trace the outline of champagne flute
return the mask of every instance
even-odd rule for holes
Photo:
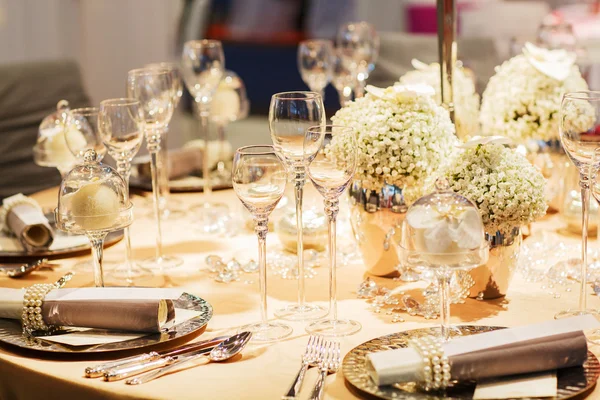
[[[243,204],[253,216],[255,223],[255,231],[257,235],[259,248],[259,272],[261,299],[261,322],[241,327],[238,331],[249,331],[253,332],[252,340],[265,342],[278,340],[289,336],[292,332],[292,328],[285,324],[276,322],[269,322],[267,318],[267,285],[266,262],[266,238],[268,231],[268,217],[282,197],[285,189],[287,179],[285,166],[275,152],[273,146],[246,146],[237,150],[234,157],[232,179],[234,191]]]
[[[159,172],[159,196],[161,211],[164,219],[171,218],[180,218],[186,215],[185,211],[182,208],[181,203],[176,200],[170,198],[169,179],[169,162],[167,138],[168,127],[167,125],[161,134],[161,146],[159,152],[159,161],[161,165],[158,170]],[[168,71],[172,76],[173,105],[174,112],[177,108],[183,93],[183,86],[180,69],[178,64],[173,62],[159,62],[145,65],[146,68],[163,69]]]
[[[559,125],[560,139],[565,151],[575,166],[579,169],[582,204],[582,245],[581,282],[579,304],[579,308],[562,311],[555,315],[556,318],[588,314],[596,314],[595,310],[587,309],[587,280],[588,258],[587,250],[588,238],[588,228],[591,184],[590,179],[591,171],[597,170],[600,165],[600,161],[594,158],[595,149],[599,147],[600,139],[600,92],[586,91],[566,93],[563,97],[560,110]]]
[[[205,233],[223,232],[223,225],[218,222],[228,214],[228,209],[226,205],[219,203],[211,203],[212,191],[212,180],[210,170],[210,161],[208,156],[210,135],[209,126],[212,99],[224,73],[224,55],[221,42],[216,40],[195,40],[184,43],[181,65],[183,77],[186,87],[194,99],[204,141],[203,167],[202,171],[204,183],[203,189],[204,195],[204,202],[198,206],[192,206],[192,210],[199,212],[202,220],[202,228]]]
[[[317,92],[284,92],[273,95],[270,103],[269,120],[270,133],[275,149],[283,158],[294,174],[295,186],[297,241],[298,275],[298,303],[276,311],[275,315],[280,318],[294,320],[303,320],[319,318],[325,314],[325,310],[318,306],[305,304],[305,278],[303,252],[303,234],[302,211],[303,189],[306,178],[306,170],[303,144],[307,128],[316,125],[325,126],[326,118],[322,98]]]
[[[349,64],[357,83],[355,90],[356,97],[360,97],[364,96],[364,89],[366,85],[366,81],[374,68],[379,53],[380,39],[374,27],[366,22],[362,21],[360,22],[354,22],[341,25],[338,31],[336,43],[341,54]]]
[[[172,75],[166,70],[159,70],[152,68],[142,68],[129,71],[127,81],[127,96],[139,100],[144,121],[145,135],[147,143],[147,148],[151,157],[151,170],[154,212],[157,226],[156,237],[156,257],[141,261],[140,266],[149,269],[157,269],[161,271],[181,265],[184,261],[174,256],[163,255],[161,222],[162,216],[159,201],[159,184],[158,180],[159,174],[158,152],[161,146],[161,136],[173,115],[173,94]]]
[[[336,49],[334,56],[332,84],[337,90],[341,107],[344,107],[348,102],[352,101],[353,93],[353,89],[356,85],[356,81],[348,61],[344,58],[340,51]]]
[[[332,61],[333,51],[333,43],[329,40],[306,40],[300,42],[298,49],[297,61],[299,70],[302,78],[311,91],[319,93],[324,99],[324,88],[328,85],[332,78],[332,71],[333,65]]]
[[[361,330],[361,324],[356,321],[338,318],[337,301],[336,256],[336,220],[339,209],[339,198],[349,185],[355,173],[357,164],[357,147],[354,128],[334,125],[312,127],[307,130],[304,141],[304,154],[307,166],[307,173],[316,188],[324,198],[325,212],[328,218],[329,238],[328,242],[329,260],[329,290],[330,294],[328,319],[316,321],[306,327],[307,333],[333,336],[342,336],[351,335]]]
[[[105,99],[100,103],[99,116],[99,131],[103,142],[111,156],[117,162],[117,171],[123,178],[126,184],[126,189],[129,190],[129,180],[131,172],[131,161],[140,149],[143,139],[144,129],[140,103],[136,99],[128,98]],[[113,270],[111,276],[118,278],[125,278],[127,285],[133,285],[134,279],[152,275],[149,271],[135,265],[133,261],[130,231],[128,226],[124,231],[124,236],[126,248],[125,257],[125,262]]]

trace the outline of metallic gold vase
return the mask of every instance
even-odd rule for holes
[[[506,295],[510,283],[516,270],[522,242],[522,234],[520,228],[516,227],[506,234],[498,232],[494,235],[486,234],[486,239],[489,244],[489,258],[487,263],[470,271],[470,274],[475,283],[471,288],[469,297],[481,299],[495,299]]]

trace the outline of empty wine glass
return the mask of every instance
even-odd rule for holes
[[[560,110],[559,127],[561,142],[565,151],[573,163],[579,170],[579,178],[581,190],[582,212],[582,229],[581,282],[579,304],[579,309],[570,309],[557,313],[554,318],[596,313],[595,310],[587,309],[587,284],[588,256],[587,252],[590,197],[590,172],[600,167],[600,160],[594,159],[594,154],[600,143],[600,92],[586,91],[566,93],[563,97]]]
[[[157,229],[156,234],[156,253],[155,257],[145,260],[140,263],[142,267],[161,271],[181,265],[184,261],[174,256],[163,255],[161,222],[162,216],[159,200],[159,171],[158,152],[161,146],[161,136],[164,132],[173,114],[173,96],[172,74],[163,69],[147,68],[130,70],[127,79],[127,96],[139,101],[144,124],[145,135],[147,143],[147,148],[151,157],[151,169],[153,200],[154,211]]]
[[[349,64],[357,83],[355,90],[355,97],[361,97],[364,95],[364,89],[366,85],[366,81],[374,68],[379,53],[380,39],[374,27],[365,21],[348,23],[340,26],[337,36],[336,45],[342,56]]]
[[[344,336],[353,334],[361,330],[361,325],[356,321],[338,318],[337,302],[336,255],[336,220],[339,209],[339,198],[349,185],[355,173],[357,164],[357,147],[354,129],[350,127],[331,125],[310,127],[306,133],[304,143],[304,153],[307,173],[315,187],[324,198],[325,212],[328,218],[328,230],[329,274],[329,289],[330,295],[329,318],[311,323],[306,328],[308,333],[332,336]]]
[[[191,209],[198,212],[202,220],[201,226],[204,232],[208,233],[223,232],[223,226],[219,221],[228,215],[228,207],[224,204],[210,202],[212,195],[212,179],[210,171],[210,161],[208,155],[210,137],[209,126],[212,99],[218,87],[224,72],[224,55],[221,42],[216,40],[194,40],[184,43],[181,65],[184,82],[188,90],[193,97],[196,105],[196,109],[200,122],[201,132],[204,142],[203,166],[202,170],[204,185],[203,184],[204,201],[201,205],[191,207]]]
[[[303,252],[303,232],[302,211],[303,190],[306,178],[306,167],[304,155],[304,139],[307,129],[316,125],[325,126],[326,118],[322,98],[317,92],[284,92],[273,95],[270,103],[269,120],[270,133],[275,149],[283,158],[293,172],[295,185],[294,189],[296,208],[296,219],[297,233],[298,283],[298,303],[276,311],[275,315],[281,318],[295,320],[303,320],[319,318],[326,313],[323,309],[315,305],[309,305],[305,303],[305,270]]]
[[[479,212],[475,205],[466,198],[450,191],[447,179],[441,178],[436,181],[436,192],[419,199],[410,207],[402,224],[402,233],[398,246],[399,259],[403,265],[413,268],[432,272],[438,281],[440,290],[441,339],[448,342],[450,335],[450,282],[454,271],[471,269],[487,263],[489,246],[485,238],[484,226]]]
[[[131,172],[131,161],[140,149],[143,140],[144,130],[143,121],[139,101],[131,98],[104,99],[100,104],[99,115],[99,128],[100,136],[108,151],[117,164],[117,171],[125,181],[127,190],[129,190],[129,180]],[[130,229],[125,227],[124,236],[126,247],[125,262],[114,269],[111,275],[117,278],[124,278],[129,285],[133,284],[134,279],[151,275],[150,272],[134,264],[131,245]]]
[[[74,109],[68,112],[65,128],[65,140],[70,151],[78,160],[82,161],[87,151],[91,149],[95,151],[99,161],[102,160],[107,151],[102,141],[99,131],[98,116],[99,118],[99,109],[95,107],[82,108]]]
[[[103,263],[103,245],[106,235],[111,232],[126,228],[133,222],[132,206],[129,200],[126,184],[122,177],[111,167],[100,163],[94,150],[87,150],[84,156],[83,164],[78,165],[66,175],[61,184],[58,199],[58,206],[55,211],[56,222],[58,229],[74,234],[83,234],[87,235],[92,245],[92,251],[94,263],[94,278],[95,286],[100,287],[104,286]]]
[[[259,255],[259,274],[261,298],[261,322],[241,327],[239,331],[249,331],[253,332],[252,340],[259,341],[273,341],[288,337],[292,332],[292,328],[282,323],[268,321],[267,312],[267,284],[266,261],[266,238],[268,231],[268,217],[282,197],[285,189],[287,177],[286,168],[275,152],[273,146],[247,146],[237,150],[234,157],[232,179],[234,191],[243,204],[252,215],[255,221],[255,231],[258,239]]]
[[[353,89],[356,85],[355,77],[351,68],[351,63],[349,62],[342,56],[340,51],[336,49],[334,56],[333,67],[332,84],[337,90],[341,107],[344,107],[348,102],[352,100],[353,94]]]
[[[324,99],[324,88],[328,85],[332,78],[333,58],[333,43],[329,40],[306,40],[300,42],[298,49],[297,62],[300,73],[303,80],[308,86],[311,91],[319,93]]]
[[[168,136],[168,125],[161,133],[161,145],[158,158],[161,165],[158,169],[159,173],[159,202],[163,218],[180,218],[185,216],[186,214],[182,207],[181,202],[175,200],[170,197],[169,179],[169,173]],[[171,80],[173,92],[173,110],[176,110],[183,93],[183,86],[180,69],[178,64],[173,62],[160,62],[146,65],[145,68],[163,69],[168,71],[171,75]]]

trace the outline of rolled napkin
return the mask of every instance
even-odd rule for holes
[[[173,301],[183,293],[179,290],[142,288],[82,288],[80,289],[56,289],[49,292],[46,296],[41,306],[41,314],[44,322],[48,325],[142,332],[159,332],[163,329],[170,327],[174,320],[175,314]],[[25,289],[17,289],[1,288],[0,293],[0,318],[21,319]]]
[[[20,193],[3,200],[3,204],[0,210],[0,224],[2,231],[16,236],[24,248],[28,252],[35,252],[48,249],[54,241],[54,233],[39,204],[34,200]]]
[[[582,365],[587,358],[587,345],[583,330],[597,328],[600,324],[592,315],[585,315],[520,327],[500,330],[475,335],[456,338],[442,345],[444,355],[448,357],[452,379],[461,380],[473,380],[519,374],[537,372]],[[409,348],[370,353],[367,357],[367,368],[372,379],[378,386],[404,382],[419,382],[423,375],[423,359],[417,350]]]

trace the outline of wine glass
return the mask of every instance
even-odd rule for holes
[[[94,281],[96,287],[104,287],[103,262],[103,246],[106,235],[111,232],[126,228],[133,222],[132,206],[128,197],[128,191],[124,180],[112,167],[101,164],[95,151],[90,149],[86,151],[83,160],[83,164],[78,165],[66,175],[61,184],[58,199],[58,206],[55,211],[56,222],[58,229],[74,234],[86,234],[91,242],[94,264]]]
[[[258,239],[259,255],[259,273],[261,297],[261,322],[241,327],[239,331],[253,331],[253,341],[273,341],[288,337],[292,332],[292,328],[282,323],[267,321],[267,284],[266,261],[266,238],[268,231],[268,217],[282,197],[285,189],[287,177],[285,165],[281,161],[275,152],[273,146],[246,146],[237,150],[234,157],[232,179],[234,191],[243,204],[253,216],[255,223],[255,230]]]
[[[100,136],[99,129],[99,109],[95,107],[82,108],[74,109],[68,112],[65,127],[65,140],[70,151],[78,160],[82,161],[87,151],[91,149],[95,151],[99,161],[102,160],[107,151]]]
[[[332,78],[332,71],[333,65],[332,61],[333,51],[333,43],[329,40],[306,40],[300,42],[298,49],[297,61],[299,70],[302,78],[311,91],[319,93],[324,99],[324,88],[328,85]]]
[[[173,94],[172,75],[168,70],[151,68],[142,68],[129,71],[127,81],[127,96],[139,101],[144,124],[145,135],[147,143],[147,148],[151,157],[151,171],[154,213],[157,227],[156,236],[156,257],[141,261],[140,266],[149,269],[157,269],[161,271],[181,265],[184,261],[174,256],[163,255],[161,222],[162,216],[159,200],[159,171],[158,152],[161,146],[161,135],[165,133],[173,112]]]
[[[296,212],[297,241],[298,275],[298,303],[276,311],[275,315],[282,319],[301,320],[314,319],[322,316],[326,313],[320,306],[305,304],[305,279],[303,249],[302,211],[303,189],[306,178],[306,168],[304,154],[304,139],[307,129],[316,125],[325,126],[326,118],[322,98],[317,92],[284,92],[272,95],[269,114],[269,125],[271,137],[276,151],[281,155],[294,175]]]
[[[161,210],[163,218],[180,218],[185,216],[186,214],[182,207],[181,203],[176,200],[170,198],[169,179],[169,165],[168,146],[167,142],[168,136],[168,125],[161,134],[161,145],[158,156],[161,167],[158,168],[159,174],[159,198]],[[163,69],[169,71],[172,77],[173,101],[173,110],[177,109],[179,103],[183,93],[183,86],[180,69],[178,64],[173,62],[159,62],[145,65],[146,68]]]
[[[352,100],[353,94],[353,89],[356,85],[355,77],[352,72],[350,63],[343,57],[340,51],[336,49],[334,55],[332,84],[337,90],[341,107],[344,107],[348,102]]]
[[[308,175],[315,187],[324,198],[325,213],[328,218],[329,283],[330,300],[329,309],[329,319],[321,320],[312,323],[306,327],[307,333],[334,336],[344,336],[353,334],[361,330],[361,325],[356,321],[338,318],[337,306],[336,255],[336,219],[339,209],[339,198],[349,185],[355,173],[357,164],[357,146],[354,128],[334,125],[312,127],[307,130],[304,141],[304,154],[306,161],[306,170]]]
[[[357,83],[355,90],[356,97],[362,97],[364,94],[364,89],[366,85],[366,81],[374,68],[379,53],[380,39],[374,27],[365,21],[348,23],[340,26],[337,36],[336,45],[342,56],[349,64]]]
[[[140,149],[143,139],[144,129],[140,103],[135,99],[127,98],[104,99],[100,104],[98,122],[100,136],[110,155],[117,162],[117,171],[125,181],[127,190],[129,190],[129,180],[131,172],[131,161]],[[117,278],[124,278],[129,285],[133,284],[134,279],[151,275],[148,271],[134,264],[132,253],[130,231],[128,227],[124,231],[124,236],[126,247],[125,262],[113,270],[111,275]]]
[[[449,190],[449,184],[446,178],[439,178],[436,182],[436,192],[419,199],[410,207],[402,224],[402,234],[398,246],[399,259],[403,265],[413,268],[432,272],[438,281],[440,290],[441,340],[448,341],[450,337],[450,282],[454,271],[471,269],[486,263],[488,259],[489,246],[486,240],[484,226],[479,212],[475,205],[466,198]]]
[[[194,40],[184,43],[181,65],[184,82],[188,90],[194,99],[204,141],[203,169],[202,171],[204,183],[203,189],[204,195],[204,202],[198,206],[191,207],[191,209],[198,212],[202,220],[202,228],[205,233],[223,232],[223,226],[219,221],[228,215],[228,209],[226,205],[219,203],[211,203],[212,191],[212,180],[210,170],[210,162],[208,154],[210,136],[209,127],[212,100],[224,73],[224,55],[221,42],[216,40]]]
[[[579,304],[579,308],[562,311],[555,315],[556,318],[595,313],[595,310],[587,309],[587,282],[588,256],[587,252],[590,197],[590,172],[600,167],[600,161],[594,158],[595,149],[599,147],[600,141],[600,92],[585,91],[566,93],[563,97],[560,110],[559,121],[559,129],[561,142],[565,151],[575,166],[579,169],[582,205],[582,246],[581,281]]]

